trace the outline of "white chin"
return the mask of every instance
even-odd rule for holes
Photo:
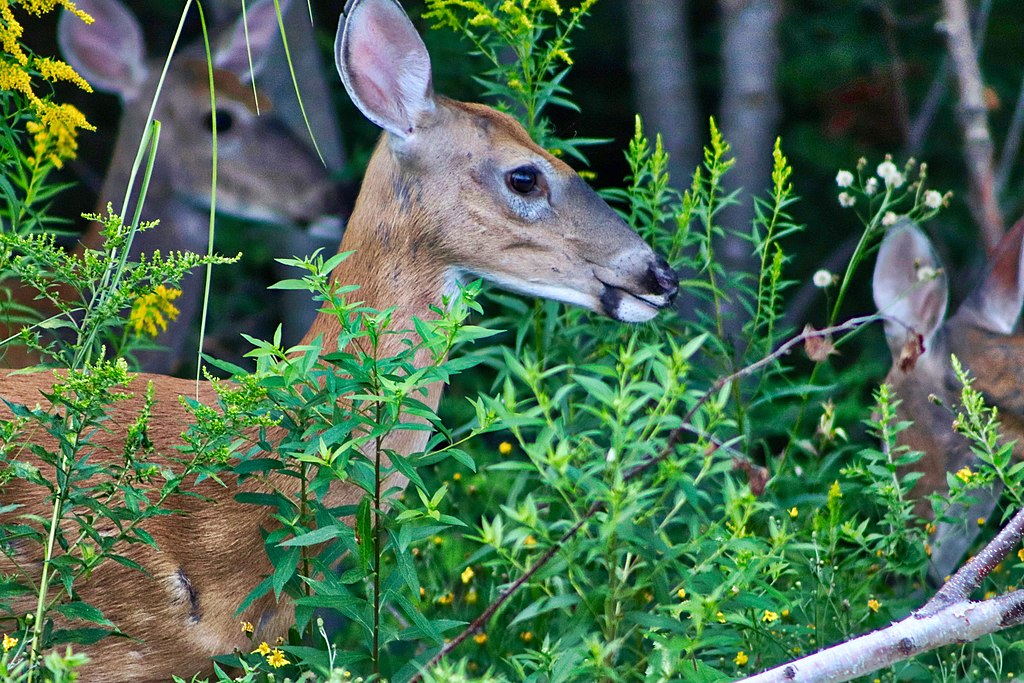
[[[657,315],[659,309],[637,298],[630,296],[626,296],[619,301],[614,312],[613,317],[622,322],[633,323],[639,323],[649,321]]]

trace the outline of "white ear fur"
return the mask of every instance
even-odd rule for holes
[[[118,0],[80,0],[76,5],[94,18],[93,24],[87,25],[78,17],[66,11],[61,14],[58,26],[58,42],[68,63],[96,89],[116,93],[125,101],[131,101],[140,94],[139,89],[147,77],[148,69],[145,62],[145,46],[141,28],[132,13]]]
[[[1024,249],[1021,244],[1024,239],[1024,220],[1021,220],[1004,236],[990,261],[984,278],[962,305],[958,314],[968,316],[976,324],[993,332],[1004,334],[1012,333],[1018,322],[1024,302]]]
[[[944,320],[948,295],[948,281],[929,240],[913,221],[903,218],[889,230],[880,247],[873,276],[873,297],[879,311],[888,318],[884,323],[887,340],[894,357],[898,358],[906,340],[909,327],[923,336],[925,347],[929,347],[931,338]]]
[[[213,59],[215,66],[241,76],[244,82],[259,74],[266,62],[275,40],[279,40],[277,12],[273,0],[258,0],[247,4],[244,18],[240,15],[230,30],[225,32],[225,40],[216,47]],[[290,0],[279,0],[282,16],[287,10]],[[252,58],[252,72],[250,75],[250,53]],[[246,35],[248,31],[248,42]]]
[[[434,109],[430,58],[422,40],[397,0],[350,0],[340,23],[335,45],[336,66],[346,89],[355,104],[369,120],[396,136],[404,139],[412,134],[421,115]]]

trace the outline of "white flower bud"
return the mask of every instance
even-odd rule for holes
[[[924,203],[927,208],[932,209],[937,209],[941,207],[943,202],[943,196],[937,191],[933,190],[925,191],[924,198]]]
[[[843,188],[850,187],[854,181],[854,177],[851,172],[844,170],[840,170],[836,176],[836,183],[838,187]]]
[[[856,198],[850,194],[846,192],[839,193],[838,199],[840,206],[845,208],[849,208],[854,206],[856,202]]]
[[[881,221],[882,225],[887,227],[891,226],[895,224],[897,220],[897,216],[894,212],[890,211],[885,213]]]
[[[813,274],[812,281],[815,287],[821,288],[825,288],[829,286],[833,283],[833,274],[826,269],[820,269]]]
[[[875,194],[879,188],[879,184],[877,178],[873,177],[869,177],[866,182],[864,190],[866,194],[870,196]]]

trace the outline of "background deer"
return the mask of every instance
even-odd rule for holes
[[[1024,454],[1024,402],[1021,397],[1021,369],[1024,365],[1024,339],[1016,330],[1024,301],[1024,271],[1021,264],[1024,221],[1019,222],[1003,239],[979,283],[953,316],[945,319],[949,281],[928,239],[917,226],[908,219],[890,229],[880,248],[873,278],[874,300],[880,311],[891,319],[885,322],[886,338],[895,362],[886,379],[902,402],[898,416],[915,423],[901,434],[901,442],[926,454],[914,467],[924,473],[913,493],[919,497],[946,489],[946,475],[977,462],[966,439],[953,431],[950,407],[960,406],[960,388],[951,366],[950,357],[954,353],[975,378],[975,388],[983,393],[990,404],[997,406],[1007,439],[1018,439],[1015,455]],[[979,530],[976,519],[992,514],[999,491],[976,490],[972,495],[979,501],[968,509],[949,510],[956,523],[939,522],[934,538],[930,576],[939,582],[957,567]],[[924,352],[911,367],[901,368],[901,355],[910,333],[923,336]],[[928,399],[932,394],[942,400],[942,407]]]
[[[571,168],[536,145],[514,119],[489,107],[434,96],[427,49],[399,4],[393,0],[355,0],[349,3],[336,42],[336,63],[348,93],[361,111],[385,131],[372,157],[341,247],[355,252],[332,273],[335,283],[359,283],[358,297],[373,308],[395,307],[396,329],[411,329],[411,318],[426,318],[462,280],[482,278],[510,290],[575,304],[624,322],[648,321],[671,302],[678,288],[675,272],[597,196]],[[275,527],[270,511],[237,502],[238,484],[222,489],[206,480],[193,490],[216,501],[212,505],[184,495],[170,504],[185,514],[154,519],[146,527],[161,551],[133,544],[122,551],[146,569],[146,574],[109,562],[77,590],[135,640],[107,639],[88,649],[94,660],[85,674],[90,681],[146,681],[210,671],[209,656],[251,645],[238,626],[240,618],[255,624],[257,642],[284,634],[292,618],[287,604],[275,603],[272,593],[236,615],[241,600],[270,572],[260,530]],[[138,375],[128,386],[134,397],[115,405],[109,431],[96,435],[95,459],[120,457],[128,426],[140,408],[146,382],[154,382],[156,401],[148,431],[156,462],[173,453],[189,417],[177,398],[194,392],[194,383],[158,375]],[[48,491],[19,481],[0,492],[0,508],[8,519],[47,514]],[[52,386],[50,374],[0,375],[1,396],[8,402],[35,405]],[[320,312],[304,338],[306,344],[321,338],[324,353],[337,348],[340,326],[335,317]],[[389,435],[387,447],[403,454],[423,450],[429,435],[423,431],[402,431]],[[0,558],[0,572],[38,571],[38,557],[15,545],[11,557]],[[332,507],[355,503],[362,493],[355,485],[334,483],[324,503]],[[285,491],[298,491],[299,482],[284,476],[267,484]],[[436,409],[442,387],[435,382],[422,402]],[[390,335],[380,352],[388,355],[405,343]],[[10,457],[32,459],[30,452],[14,449]],[[211,402],[213,390],[204,385],[201,398]],[[405,486],[396,475],[389,484]],[[259,487],[249,479],[244,488]]]
[[[278,99],[296,99],[280,80],[265,84],[262,78],[288,68],[267,58],[281,42],[273,0],[258,0],[247,5],[248,50],[241,16],[216,30],[211,37],[217,110],[218,154],[217,212],[281,227],[264,231],[273,242],[274,253],[306,254],[319,247],[334,248],[341,236],[341,210],[347,202],[307,139],[294,130],[294,115],[281,116],[289,110],[278,105]],[[142,220],[160,219],[160,228],[140,233],[133,243],[133,254],[187,250],[205,254],[208,244],[212,157],[211,103],[206,58],[201,43],[181,50],[173,60],[153,117],[162,123],[160,145]],[[110,200],[119,211],[163,63],[147,60],[142,28],[128,9],[118,0],[84,0],[78,5],[96,20],[90,26],[66,12],[59,23],[59,44],[66,58],[96,89],[116,94],[124,104],[116,142],[100,194],[103,205]],[[182,282],[183,295],[174,302],[181,314],[157,340],[170,350],[139,353],[138,360],[144,370],[169,373],[196,354],[189,330],[202,305],[203,275],[194,273]],[[291,301],[281,309],[290,313],[287,329],[305,330],[314,314],[310,304]],[[99,225],[95,223],[81,240],[88,248],[100,247]],[[306,107],[325,108],[307,94]],[[253,73],[259,87],[254,98]],[[8,365],[27,363],[9,358]],[[297,10],[305,10],[305,3],[295,3]]]

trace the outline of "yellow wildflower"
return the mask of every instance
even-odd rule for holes
[[[280,649],[274,648],[270,654],[266,656],[268,664],[275,668],[279,668],[290,663],[286,658],[284,654]]]
[[[465,602],[470,605],[475,604],[479,598],[477,590],[475,588],[471,588],[467,593],[465,597]]]
[[[486,633],[479,633],[474,636],[474,640],[477,644],[482,646],[486,643],[488,638]]]
[[[842,497],[842,493],[838,480],[835,480],[831,486],[828,493],[828,499],[829,503],[830,503]]]
[[[473,578],[475,574],[471,566],[467,566],[465,570],[461,574],[461,579],[463,584],[468,584]]]
[[[780,615],[784,618],[788,618],[790,614],[790,610],[788,609],[783,609]]]
[[[264,656],[271,654],[271,649],[269,645],[266,641],[262,641],[256,649],[252,651],[252,655],[257,653]]]
[[[92,88],[85,79],[76,72],[74,68],[61,60],[44,57],[40,57],[35,60],[35,66],[45,80],[53,82],[60,81],[65,81],[73,83],[86,92],[93,92]]]
[[[994,591],[987,591],[984,595],[984,600],[989,600],[996,596],[996,592]]]
[[[5,633],[2,640],[2,648],[5,653],[17,646],[19,639],[11,636]]]
[[[453,474],[453,481],[457,482],[461,480],[462,476],[462,474],[458,472],[457,472]]]
[[[531,642],[534,636],[531,631],[525,631],[520,634],[521,640],[525,643]]]
[[[442,605],[448,605],[452,603],[454,599],[454,595],[451,591],[445,595],[437,599],[438,603]]]
[[[980,526],[984,526],[986,522],[986,518],[984,517],[978,517],[977,520],[977,524],[980,528]]]
[[[436,536],[432,539],[435,546],[439,546],[442,545],[443,541],[442,537],[438,536]]]
[[[504,441],[499,444],[498,450],[501,455],[506,456],[512,452],[513,448],[512,444]]]
[[[532,547],[536,545],[537,541],[533,535],[527,535],[523,542],[524,545],[528,547]]]
[[[739,651],[735,657],[734,662],[739,666],[744,666],[748,663],[749,659],[748,655],[743,651]]]
[[[181,295],[181,290],[158,285],[152,293],[139,296],[133,304],[129,319],[129,324],[138,336],[144,332],[152,337],[156,337],[160,331],[167,330],[167,320],[175,320],[180,312],[178,308],[171,303]]]
[[[761,620],[766,623],[771,623],[779,619],[778,613],[765,609]]]
[[[426,592],[425,588],[421,586],[419,589],[419,592],[420,598],[424,598],[426,596]]]
[[[721,611],[717,611],[716,614],[716,620],[720,623],[726,623],[726,618],[723,612]]]
[[[551,56],[558,59],[562,60],[565,64],[570,66],[574,63],[568,52],[562,48],[556,48],[551,52]]]
[[[1020,561],[1024,562],[1024,548],[1023,548],[1019,550],[1018,551],[1017,555]]]
[[[867,605],[871,611],[877,613],[882,604],[876,599],[873,598],[868,601]]]
[[[789,515],[792,519],[796,519],[797,518],[799,513],[797,507],[794,506],[788,511]]]
[[[243,632],[250,635],[254,633],[254,627],[252,623],[248,621],[241,621],[240,625]]]
[[[970,467],[965,466],[956,472],[955,476],[959,479],[964,483],[968,483],[972,478],[974,473],[972,471]]]
[[[540,5],[540,9],[548,11],[560,16],[562,13],[562,9],[558,4],[557,0],[541,0]]]
[[[677,591],[677,597],[680,599],[685,599],[687,594],[684,588],[679,588]]]

